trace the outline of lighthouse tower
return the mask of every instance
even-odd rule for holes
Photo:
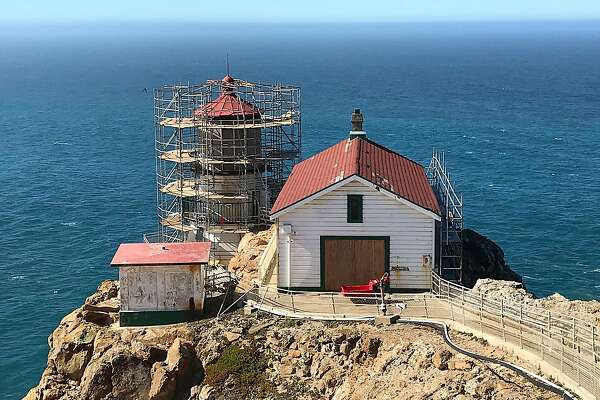
[[[213,263],[225,264],[235,253],[241,237],[248,232],[264,228],[269,224],[268,213],[292,167],[300,156],[301,131],[300,126],[300,93],[298,88],[279,84],[268,85],[237,80],[228,74],[223,79],[199,85],[177,85],[156,89],[155,106],[159,232],[157,236],[161,241],[209,241],[213,243]]]

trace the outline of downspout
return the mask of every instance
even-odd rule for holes
[[[291,272],[292,264],[291,260],[292,254],[292,241],[291,237],[292,233],[290,231],[287,235],[287,268],[288,272],[287,281],[287,286],[289,290],[291,287]]]

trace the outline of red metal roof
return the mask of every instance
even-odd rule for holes
[[[120,245],[110,264],[116,266],[125,265],[146,265],[201,264],[208,263],[211,244],[210,242],[189,242],[184,243],[124,243]]]
[[[252,104],[240,98],[233,90],[233,85],[226,85],[235,83],[235,79],[229,75],[226,75],[221,81],[226,84],[221,94],[216,99],[197,109],[193,112],[196,116],[221,117],[241,117],[245,116],[250,117],[255,116],[260,118],[260,110]]]
[[[351,140],[346,139],[327,149],[296,165],[271,209],[272,215],[344,179],[356,175],[411,202],[440,216],[440,209],[435,195],[429,183],[423,166],[393,151],[366,139],[356,138]]]

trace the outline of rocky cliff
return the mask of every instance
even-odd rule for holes
[[[343,399],[514,399],[523,398],[554,399],[559,397],[539,389],[506,369],[481,363],[450,352],[436,330],[404,324],[381,328],[365,323],[330,323],[279,319],[265,314],[246,316],[237,311],[218,319],[211,318],[197,322],[150,328],[119,328],[118,323],[118,283],[105,280],[84,305],[67,315],[48,339],[49,348],[48,363],[38,385],[27,394],[26,400],[123,399],[310,399],[314,398]],[[517,282],[481,279],[473,289],[492,297],[523,301],[534,306],[572,314],[600,324],[600,302],[570,301],[557,294],[537,300]],[[484,273],[515,277],[508,272],[501,248],[472,231],[464,236],[471,255],[466,257],[474,277]],[[237,257],[233,259],[230,268],[246,278],[252,278],[256,272],[256,264],[271,235],[269,231],[245,236]],[[453,339],[463,347],[482,354],[510,361],[536,371],[535,367],[502,350],[467,335],[453,332]]]
[[[522,282],[522,277],[511,269],[505,262],[503,250],[495,242],[471,229],[464,229],[462,233],[463,249],[463,285],[467,287],[472,288],[480,278],[489,278],[499,280]]]
[[[50,349],[47,366],[38,385],[25,396],[27,400],[90,399],[104,400],[115,399],[307,399],[318,398],[341,399],[512,399],[519,398],[558,399],[557,395],[549,394],[501,367],[492,367],[450,352],[436,330],[410,325],[396,325],[384,328],[365,323],[331,323],[278,319],[264,314],[247,316],[238,311],[223,318],[152,328],[120,328],[112,322],[116,319],[115,308],[118,288],[115,282],[105,281],[83,306],[65,317],[49,339]],[[454,333],[455,340],[465,347],[478,352],[532,367],[503,351],[467,335]]]

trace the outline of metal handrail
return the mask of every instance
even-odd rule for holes
[[[451,319],[455,321],[456,313],[462,314],[464,326],[473,325],[483,333],[487,331],[517,345],[538,354],[540,358],[561,371],[584,389],[598,398],[600,394],[600,356],[597,343],[600,343],[595,326],[587,321],[531,306],[523,303],[501,299],[491,299],[483,294],[478,294],[466,288],[443,279],[432,271],[432,291],[447,302],[451,310]]]

